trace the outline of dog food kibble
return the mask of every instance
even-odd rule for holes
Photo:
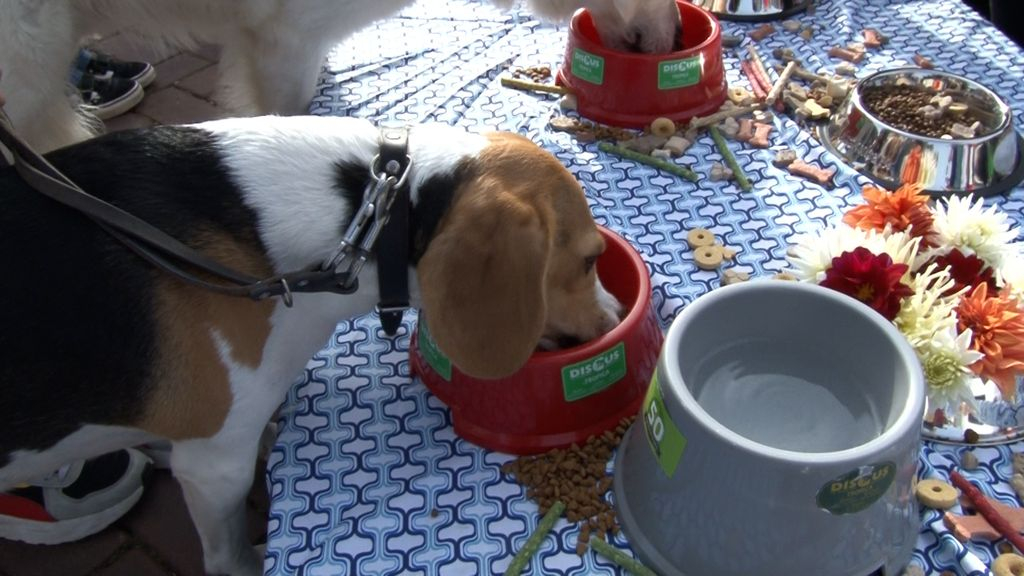
[[[916,489],[916,495],[919,501],[924,505],[934,509],[946,510],[952,508],[956,503],[958,499],[958,492],[953,486],[940,480],[932,479],[925,479],[918,482]]]
[[[1024,576],[1024,557],[1014,553],[1006,553],[999,556],[993,561],[992,570],[995,576]]]
[[[502,473],[513,476],[516,482],[525,487],[527,497],[538,503],[541,513],[545,513],[558,499],[565,503],[565,516],[571,523],[582,522],[581,535],[577,543],[577,552],[582,554],[587,548],[578,544],[590,541],[583,538],[582,531],[586,531],[587,536],[595,535],[604,538],[608,533],[615,534],[619,528],[613,509],[605,498],[612,485],[612,478],[606,471],[608,461],[634,418],[624,418],[615,429],[606,431],[601,436],[591,436],[582,446],[574,444],[570,448],[553,450],[536,456],[524,456],[501,466]]]
[[[965,451],[961,458],[961,467],[965,470],[973,470],[977,469],[979,465],[979,461],[977,456],[971,451]]]
[[[675,124],[670,118],[660,117],[651,122],[650,129],[651,134],[661,137],[668,138],[672,137],[676,133],[676,128]]]

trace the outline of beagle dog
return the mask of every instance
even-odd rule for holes
[[[17,130],[35,149],[46,152],[93,136],[101,125],[81,107],[71,106],[66,87],[69,67],[81,38],[114,29],[160,51],[170,47],[194,48],[198,42],[221,45],[218,100],[236,115],[307,114],[325,53],[365,26],[394,15],[414,3],[410,0],[148,0],[7,0],[0,2],[0,69],[7,75],[2,89],[8,94],[8,111]],[[531,10],[548,20],[565,21],[579,8],[589,8],[603,42],[614,49],[659,53],[677,49],[682,37],[677,0],[527,0]],[[490,0],[505,8],[517,0]]]
[[[171,467],[180,484],[203,545],[205,566],[208,573],[252,576],[263,572],[261,559],[246,542],[244,498],[251,484],[260,433],[307,362],[326,343],[340,320],[372,311],[377,301],[377,269],[372,259],[359,273],[359,289],[350,295],[295,293],[291,308],[276,298],[258,301],[221,294],[185,283],[145,262],[87,217],[32,190],[11,167],[0,169],[5,208],[0,212],[0,257],[8,279],[0,287],[4,302],[0,322],[0,491],[38,478],[68,462],[162,438],[172,441]],[[541,339],[568,336],[588,341],[617,324],[620,304],[599,283],[593,261],[605,248],[578,181],[552,156],[522,136],[507,133],[473,134],[440,124],[411,127],[408,140],[410,292],[437,343],[461,370],[476,377],[503,377],[521,367]],[[352,118],[262,117],[114,133],[48,154],[47,159],[82,189],[145,220],[222,263],[259,277],[315,266],[331,258],[362,201],[378,145],[378,130],[367,121]]]

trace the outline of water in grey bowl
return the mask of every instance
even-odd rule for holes
[[[816,453],[839,451],[859,446],[877,437],[883,430],[878,412],[858,380],[858,372],[831,364],[822,356],[777,340],[748,340],[723,347],[702,359],[694,368],[687,379],[693,395],[704,410],[719,423],[740,435],[764,445],[785,450]]]

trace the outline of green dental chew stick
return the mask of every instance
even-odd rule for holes
[[[506,571],[504,576],[518,576],[537,552],[544,538],[564,512],[565,506],[561,500],[555,502],[541,520],[536,529],[528,538],[525,544],[514,557]]]
[[[607,558],[622,568],[638,576],[657,576],[651,569],[643,565],[640,561],[629,556],[623,552],[597,537],[591,537],[590,542],[591,547],[599,554]]]
[[[619,146],[605,142],[601,142],[597,145],[599,150],[607,153],[614,154],[644,164],[652,166],[694,182],[698,180],[697,174],[686,168],[673,163],[669,162]]]

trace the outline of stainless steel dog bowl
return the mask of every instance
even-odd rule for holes
[[[708,10],[721,19],[728,20],[753,22],[774,20],[785,18],[807,9],[815,0],[690,0],[693,4]]]
[[[1011,112],[1007,104],[988,88],[974,81],[954,74],[917,68],[906,68],[882,71],[866,77],[858,83],[838,110],[820,130],[821,141],[825,146],[855,169],[884,187],[892,189],[904,183],[917,183],[934,196],[970,194],[985,196],[1002,193],[1017,185],[1024,178],[1021,139],[1014,129]],[[947,139],[919,135],[889,125],[868,109],[863,100],[863,94],[873,86],[923,86],[926,90],[953,96],[955,101],[967,104],[969,111],[983,121],[977,137]]]

